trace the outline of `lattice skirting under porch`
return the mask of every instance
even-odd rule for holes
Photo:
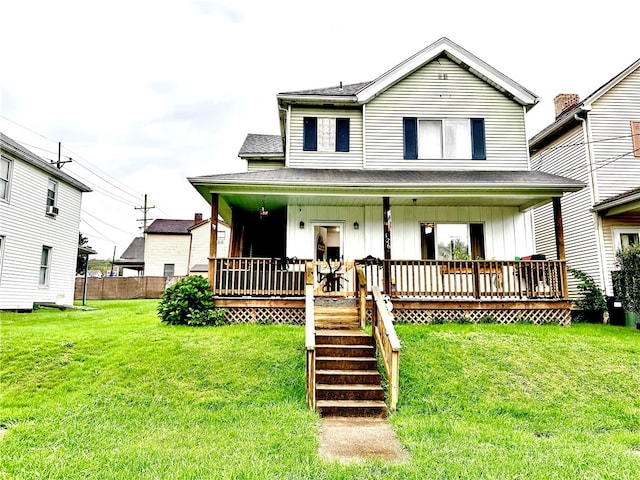
[[[529,309],[460,309],[452,310],[430,309],[394,309],[392,313],[398,323],[426,324],[424,325],[447,323],[485,323],[504,324],[521,323],[540,324],[553,323],[568,327],[571,323],[570,310],[565,308]]]
[[[260,307],[224,307],[225,311],[225,320],[232,324],[280,324],[305,325],[305,308],[299,308]]]

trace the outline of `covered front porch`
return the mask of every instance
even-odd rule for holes
[[[419,323],[458,322],[570,322],[560,198],[564,192],[580,189],[582,185],[571,180],[538,172],[384,172],[286,169],[194,178],[189,180],[212,205],[211,219],[220,216],[232,224],[230,258],[217,257],[217,227],[212,223],[209,277],[217,305],[226,308],[235,321],[266,321],[278,323],[304,323],[305,282],[310,278],[315,296],[354,297],[359,288],[365,288],[369,295],[375,285],[392,301],[396,319]],[[556,236],[557,255],[554,260],[535,255],[531,208],[549,202],[553,203],[553,217],[548,221]],[[355,267],[361,264],[365,275],[360,281],[355,274]]]

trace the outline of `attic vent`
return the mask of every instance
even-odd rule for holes
[[[448,74],[446,73],[438,73],[438,80],[447,80],[448,78]]]

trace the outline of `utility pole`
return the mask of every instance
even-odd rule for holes
[[[148,220],[149,220],[147,216],[147,212],[152,209],[156,207],[154,206],[148,206],[147,201],[147,194],[144,194],[144,205],[141,207],[134,207],[134,209],[143,211],[143,219],[137,219],[137,221],[142,221],[143,223],[143,233],[145,233],[146,232]]]

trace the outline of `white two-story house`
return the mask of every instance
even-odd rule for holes
[[[0,132],[0,309],[21,310],[32,310],[35,304],[50,304],[73,305],[82,193],[91,192],[90,188],[31,152]]]
[[[500,321],[516,321],[525,309],[540,317],[565,318],[567,311],[563,260],[537,264],[532,209],[548,202],[555,206],[547,221],[556,226],[558,251],[564,250],[559,199],[566,193],[581,189],[583,184],[568,177],[530,170],[524,114],[539,101],[536,95],[447,38],[442,38],[369,82],[277,94],[280,129],[279,135],[248,134],[239,154],[249,164],[246,173],[197,176],[188,180],[212,206],[212,219],[219,214],[231,225],[230,257],[256,260],[252,263],[220,259],[214,248],[210,254],[210,276],[216,295],[299,295],[299,279],[295,276],[292,288],[268,287],[271,264],[255,263],[269,258],[276,268],[294,270],[299,263],[314,262],[319,294],[349,294],[355,287],[355,280],[349,266],[359,263],[367,268],[367,283],[378,283],[394,300],[396,316],[427,323],[439,311],[479,320],[479,311]],[[326,285],[328,272],[331,280],[340,277],[334,285]],[[253,267],[252,276],[239,272]]]
[[[612,272],[616,270],[616,253],[621,247],[640,242],[640,58],[581,101],[576,94],[561,94],[556,97],[556,120],[534,136],[529,143],[532,168],[551,173],[570,176],[585,183],[587,188],[567,195],[562,201],[566,244],[566,257],[569,266],[588,273],[609,296],[613,296]],[[553,233],[544,222],[549,212],[547,205],[536,210],[535,218],[537,250],[553,256]],[[570,294],[576,294],[576,280],[569,277]]]

